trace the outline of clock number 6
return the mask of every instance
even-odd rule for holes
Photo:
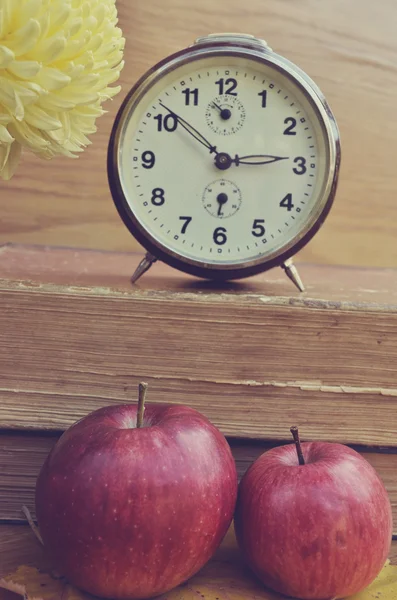
[[[153,205],[158,206],[162,206],[165,202],[165,193],[164,189],[160,188],[154,188],[152,192],[152,196],[151,201]]]
[[[214,230],[213,238],[214,242],[218,245],[224,245],[227,241],[227,235],[226,237],[227,230],[223,227],[219,227]]]

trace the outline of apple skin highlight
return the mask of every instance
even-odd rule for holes
[[[145,409],[142,427],[136,428],[137,406],[133,404],[101,408],[76,423],[65,432],[51,452],[41,470],[36,487],[36,513],[44,544],[61,572],[74,585],[90,593],[106,598],[120,599],[149,598],[164,593],[190,578],[211,558],[227,531],[232,520],[237,494],[237,477],[235,464],[227,441],[217,428],[196,410],[182,406],[150,403]]]
[[[312,442],[300,444],[306,464],[300,466],[294,444],[272,449],[260,456],[246,473],[240,484],[235,519],[235,527],[238,543],[248,565],[266,586],[285,595],[308,600],[325,600],[353,595],[368,586],[380,572],[388,556],[392,535],[392,515],[390,502],[384,485],[371,465],[357,452],[341,444]]]

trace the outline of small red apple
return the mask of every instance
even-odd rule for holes
[[[238,543],[248,564],[267,587],[286,595],[303,599],[324,600],[353,595],[368,586],[380,572],[388,556],[392,534],[392,515],[390,502],[384,486],[373,467],[357,452],[341,444],[331,443],[300,443],[296,427],[292,428],[298,451],[298,456],[293,444],[271,449],[258,458],[246,473],[240,484],[235,517],[235,527]]]
[[[40,530],[44,543],[62,574],[74,585],[92,594],[107,598],[120,599],[150,598],[170,590],[189,578],[209,560],[221,542],[232,520],[237,492],[237,478],[235,465],[229,445],[218,429],[196,410],[184,406],[152,404],[146,407],[142,418],[143,400],[139,416],[133,404],[107,407],[95,411],[73,425],[62,436],[43,465],[36,486],[36,511]]]

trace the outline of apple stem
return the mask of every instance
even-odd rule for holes
[[[136,426],[137,428],[141,428],[143,423],[143,419],[145,406],[146,392],[147,392],[148,384],[143,382],[142,382],[140,383],[139,384],[139,398],[138,403],[137,422]]]
[[[298,458],[299,465],[303,466],[305,463],[300,441],[298,427],[294,426],[290,428],[296,447]]]

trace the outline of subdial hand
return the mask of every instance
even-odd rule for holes
[[[215,146],[211,145],[211,143],[196,129],[183,118],[175,113],[174,111],[170,109],[161,102],[159,104],[177,119],[178,123],[191,135],[205,147],[209,150],[211,154],[217,155],[218,153]]]
[[[271,155],[251,155],[240,157],[236,155],[232,162],[238,166],[239,164],[252,165],[261,165],[268,164],[284,160],[288,160],[290,157],[282,157]]]
[[[215,102],[213,100],[212,104],[220,111],[220,115],[223,120],[228,120],[231,118],[232,114],[229,108],[223,108]]]
[[[227,203],[228,199],[228,197],[226,193],[219,193],[217,197],[217,200],[219,204],[218,213],[217,211],[217,216],[222,216],[223,214],[222,209],[223,205]]]

